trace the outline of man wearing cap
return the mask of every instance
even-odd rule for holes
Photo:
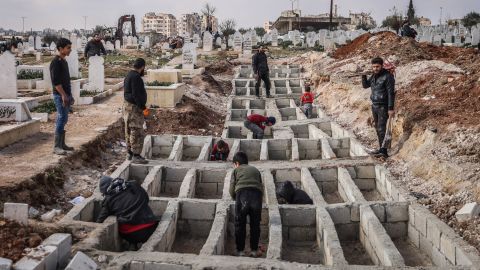
[[[262,115],[257,114],[253,114],[246,117],[248,118],[244,121],[244,126],[248,129],[253,132],[253,139],[263,139],[265,126],[273,126],[276,122],[276,121],[275,117],[266,117]]]
[[[114,179],[107,176],[103,176],[100,181],[99,186],[100,191],[104,197],[99,215],[96,221],[98,223],[102,223],[110,216],[117,216],[119,235],[124,239],[134,246],[133,249],[138,249],[137,244],[146,242],[153,233],[158,225],[159,217],[155,216],[152,210],[149,206],[149,197],[146,191],[135,180],[131,181],[127,181],[119,178]]]
[[[149,163],[141,155],[145,133],[143,128],[144,120],[144,115],[148,115],[148,110],[146,107],[147,95],[144,83],[141,77],[144,75],[145,67],[145,60],[139,57],[134,64],[134,69],[128,73],[124,81],[124,93],[123,116],[125,127],[125,138],[127,146],[128,156],[128,160],[132,160],[132,163],[143,164]]]

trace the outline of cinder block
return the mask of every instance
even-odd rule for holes
[[[367,178],[371,178],[376,179],[375,168],[374,166],[356,166],[356,170],[357,178],[363,178],[363,179]]]
[[[479,205],[475,202],[471,202],[473,203],[468,203],[463,206],[460,210],[456,212],[455,217],[456,217],[458,221],[466,221],[479,215],[480,211],[480,205]]]
[[[282,220],[282,225],[289,226],[315,226],[316,222],[316,215],[315,208],[310,208],[302,207],[304,208],[294,207],[296,208],[290,207],[281,207],[279,208]]]
[[[352,205],[351,208],[351,221],[354,222],[359,222],[360,220],[360,209],[358,205]]]
[[[472,262],[461,248],[456,248],[455,253],[456,251],[456,265],[463,266],[471,266],[472,264]]]
[[[130,264],[130,270],[144,270],[144,262],[136,261],[132,261]]]
[[[427,217],[422,211],[415,211],[415,227],[423,236],[427,236],[426,230],[427,231],[426,227],[426,223]]]
[[[433,262],[436,266],[443,267],[451,266],[450,262],[448,260],[438,249],[434,248],[432,250],[432,257],[431,257]]]
[[[190,201],[185,201],[181,203],[181,219],[205,220],[213,220],[215,215],[216,205],[213,203],[202,202]]]
[[[25,257],[24,257],[18,261],[14,264],[14,269],[17,270],[44,270],[45,268],[45,264],[43,261],[31,258]]]
[[[296,241],[315,241],[316,237],[316,228],[314,227],[289,227],[289,240]]]
[[[12,266],[13,263],[12,260],[4,258],[0,258],[0,270],[10,270]]]
[[[426,237],[420,236],[419,241],[420,247],[419,247],[421,251],[427,254],[429,258],[432,258],[432,254],[434,247],[432,244]]]
[[[435,220],[432,218],[427,220],[427,238],[432,244],[435,248],[440,249],[440,241],[441,233],[440,228],[436,225],[438,225],[439,221]]]
[[[355,183],[360,190],[375,190],[376,188],[376,184],[375,179],[366,179],[356,178],[358,179],[353,179]]]
[[[6,219],[15,221],[21,224],[26,225],[28,224],[28,204],[18,203],[5,203],[4,206],[4,218]]]
[[[329,212],[332,219],[335,224],[344,224],[351,223],[351,217],[350,208],[345,206],[334,206],[336,207],[331,207],[327,208],[328,212]]]
[[[57,247],[58,255],[57,261],[59,266],[64,267],[68,262],[69,257],[70,257],[72,242],[72,238],[70,234],[64,234],[58,233],[50,236],[46,239],[44,240],[42,244],[48,246],[53,246]]]
[[[31,251],[14,265],[14,269],[19,270],[57,270],[57,260],[58,254],[57,247],[51,246],[43,246],[41,245]]]
[[[373,211],[381,223],[387,222],[386,221],[386,214],[385,205],[381,204],[372,204],[371,207]]]
[[[420,247],[420,238],[419,240],[420,235],[418,231],[413,225],[409,223],[408,228],[408,237],[413,244],[418,248]]]
[[[387,223],[384,225],[385,229],[390,237],[393,239],[405,238],[407,235],[408,222],[396,222],[394,223]]]
[[[386,205],[387,222],[404,222],[408,221],[408,205],[404,204],[393,204],[391,205]]]
[[[455,265],[455,245],[453,239],[449,237],[444,234],[442,234],[441,237],[441,241],[440,246],[441,246],[440,250],[450,262],[451,264]]]
[[[70,262],[65,269],[66,270],[96,270],[97,268],[97,264],[85,254],[79,251],[76,254]]]

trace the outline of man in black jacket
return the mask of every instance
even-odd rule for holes
[[[137,164],[144,164],[149,163],[141,155],[145,133],[143,128],[144,120],[144,114],[148,114],[148,109],[146,108],[147,94],[142,76],[144,75],[145,65],[145,60],[139,57],[134,64],[134,70],[130,71],[124,81],[124,93],[123,116],[125,127],[125,137],[128,153],[129,154],[128,159]]]
[[[371,154],[380,155],[384,157],[388,157],[387,148],[382,146],[385,136],[387,122],[389,118],[394,116],[395,92],[395,79],[392,74],[383,68],[383,59],[378,57],[371,60],[372,68],[374,74],[368,79],[366,75],[362,75],[362,84],[364,89],[371,87],[372,112],[380,148]]]
[[[128,181],[119,178],[115,179],[107,176],[103,176],[100,181],[99,185],[100,191],[104,197],[99,215],[96,221],[98,223],[102,223],[111,215],[117,216],[118,227],[120,236],[131,244],[145,243],[153,233],[157,227],[159,218],[155,216],[152,210],[149,206],[149,197],[146,191],[135,181]]]
[[[95,34],[93,39],[88,42],[85,48],[84,55],[87,60],[89,57],[99,55],[97,56],[106,55],[106,51],[101,41],[99,34]]]
[[[312,200],[304,190],[298,189],[294,187],[291,181],[286,181],[281,184],[278,187],[276,192],[279,203],[296,204],[313,204]]]
[[[259,98],[259,90],[261,83],[262,79],[263,80],[265,85],[267,98],[271,98],[270,93],[271,83],[269,77],[269,69],[268,65],[267,56],[265,53],[265,47],[261,46],[263,47],[260,47],[257,53],[253,56],[252,61],[252,65],[255,78],[256,82],[255,89],[257,98],[258,96]]]

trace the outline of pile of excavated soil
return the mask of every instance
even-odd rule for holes
[[[2,219],[0,219],[0,257],[10,259],[15,262],[19,260],[26,255],[25,250],[27,248],[34,248],[41,244],[41,243],[50,233],[42,229],[31,227],[33,226],[23,226],[13,221]]]
[[[196,76],[192,78],[191,84],[206,92],[220,95],[224,96],[230,94],[232,91],[232,85],[231,81],[227,80],[223,80],[219,78],[215,78],[211,73],[207,72]]]
[[[216,62],[209,65],[205,67],[205,71],[208,73],[212,74],[216,74],[233,75],[235,66],[234,63],[225,60],[221,60],[221,61]]]
[[[225,116],[211,110],[195,100],[188,97],[184,96],[181,103],[172,109],[157,109],[149,119],[147,119],[147,134],[171,134],[194,135],[204,135],[221,136],[223,129]]]

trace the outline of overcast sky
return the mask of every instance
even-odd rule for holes
[[[83,28],[84,22],[83,16],[88,16],[87,23],[87,28],[92,28],[96,25],[114,26],[119,16],[127,14],[134,14],[137,18],[137,29],[140,29],[140,18],[147,12],[153,11],[158,12],[171,13],[177,16],[183,13],[198,12],[207,1],[198,0],[51,0],[0,0],[0,27],[8,29],[22,30],[22,16],[27,17],[25,21],[25,30],[33,29],[40,30],[47,28],[62,29]],[[234,17],[238,26],[244,27],[261,26],[266,20],[275,21],[282,10],[291,9],[291,0],[209,0],[217,9],[217,16],[221,20]],[[443,7],[443,18],[459,18],[471,11],[480,12],[480,0],[413,0],[418,15],[430,18],[434,24],[438,23],[440,16],[440,7]],[[378,24],[387,15],[395,5],[399,10],[406,11],[409,0],[333,0],[338,6],[339,15],[348,15],[349,10],[356,12],[370,12]],[[303,10],[303,14],[316,14],[329,12],[329,0],[300,0],[299,7]]]

